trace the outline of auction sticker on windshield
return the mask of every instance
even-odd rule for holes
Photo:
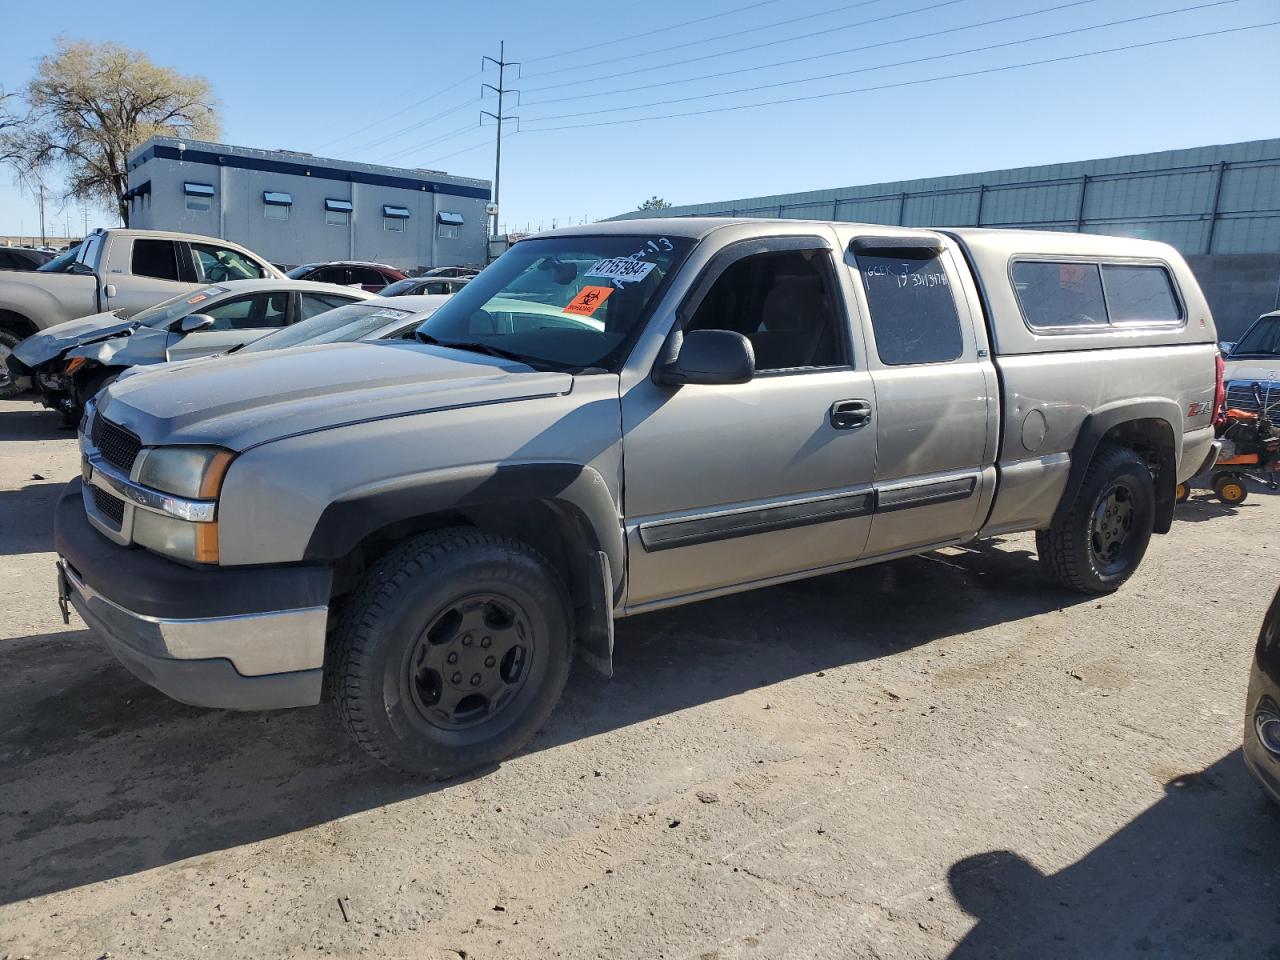
[[[613,287],[595,286],[585,286],[577,295],[564,309],[565,313],[589,317],[603,304],[613,292]]]
[[[227,288],[213,286],[200,291],[185,301],[189,305],[194,305],[202,302],[210,298],[227,292]]]
[[[652,262],[641,261],[628,257],[616,257],[597,261],[585,274],[589,277],[598,277],[617,281],[625,283],[643,280],[656,265]]]

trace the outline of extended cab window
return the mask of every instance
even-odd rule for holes
[[[1102,327],[1112,324],[1167,324],[1181,322],[1183,315],[1169,273],[1163,266],[1155,265],[1036,260],[1014,262],[1011,273],[1016,294],[1026,322],[1032,329],[1043,330]]]
[[[140,238],[133,241],[131,271],[134,275],[173,281],[177,281],[179,277],[176,243],[170,240]]]
[[[829,251],[818,250],[768,252],[746,256],[732,264],[718,277],[686,325],[685,330],[715,329],[730,330],[745,335],[752,344],[758,372],[836,366],[846,363],[842,313],[837,309],[829,269]]]
[[[889,365],[941,363],[955,360],[961,356],[964,346],[962,328],[948,274],[937,249],[921,247],[857,253],[856,262],[866,292],[878,355],[882,363]]]

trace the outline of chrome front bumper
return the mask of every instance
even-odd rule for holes
[[[66,559],[58,558],[59,603],[70,603],[117,657],[136,676],[175,699],[198,706],[250,710],[304,706],[319,702],[328,611],[325,606],[230,616],[183,619],[169,619],[140,614],[119,605],[88,586]]]

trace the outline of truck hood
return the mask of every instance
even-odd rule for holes
[[[208,444],[240,451],[277,439],[360,422],[468,406],[506,402],[565,393],[573,387],[570,373],[539,372],[521,363],[434,346],[404,342],[357,342],[314,346],[216,358],[194,364],[167,364],[151,368],[113,384],[99,400],[97,413],[133,431],[145,445]]]
[[[54,325],[25,339],[14,351],[14,355],[23,363],[32,368],[55,358],[70,348],[102,340],[129,331],[134,325],[131,320],[121,318],[109,312],[92,315]]]

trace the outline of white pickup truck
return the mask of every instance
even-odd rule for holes
[[[0,397],[14,390],[4,361],[21,340],[50,326],[96,313],[115,312],[124,317],[191,289],[231,280],[284,277],[274,266],[238,245],[223,240],[190,234],[121,228],[93,231],[78,245],[33,271],[4,274],[0,279]]]

